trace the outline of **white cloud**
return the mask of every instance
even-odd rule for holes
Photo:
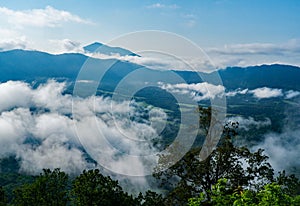
[[[239,124],[239,128],[244,130],[247,131],[252,127],[256,127],[254,128],[258,129],[262,127],[270,126],[271,124],[271,120],[268,118],[263,119],[265,120],[256,120],[252,117],[245,118],[241,116],[234,116],[236,117],[231,117],[227,118],[227,122],[238,122]]]
[[[265,152],[269,157],[269,161],[274,169],[277,171],[288,170],[289,174],[290,172],[294,173],[293,168],[297,171],[300,167],[299,161],[300,157],[300,152],[299,154],[300,148],[300,130],[289,130],[289,129],[280,134],[274,133],[267,134],[264,139],[261,143],[254,147],[255,150],[259,148],[264,148]]]
[[[287,99],[291,99],[300,95],[300,92],[298,91],[290,90],[285,93],[285,98]]]
[[[31,174],[37,174],[45,168],[53,169],[58,168],[70,174],[78,174],[85,169],[92,168],[92,164],[87,163],[83,156],[82,151],[78,150],[77,148],[73,148],[69,149],[64,145],[60,143],[48,141],[44,141],[40,146],[35,149],[33,149],[29,146],[17,151],[17,158],[21,158],[21,170]]]
[[[196,26],[197,22],[197,15],[193,14],[184,14],[182,15],[181,15],[185,21],[185,26],[190,27],[188,28],[192,28]]]
[[[53,53],[84,53],[84,51],[82,47],[81,48],[81,43],[79,42],[68,39],[63,39],[61,40],[49,40],[50,44],[52,44],[53,48],[54,49],[50,52]]]
[[[17,32],[13,30],[2,28],[0,28],[0,51],[3,51],[15,49],[24,49],[28,48],[28,45],[29,43],[26,37],[27,36],[22,35]]]
[[[274,88],[263,87],[261,88],[257,88],[253,90],[245,89],[242,90],[241,88],[236,89],[236,90],[226,92],[226,96],[228,97],[232,97],[238,95],[238,94],[242,95],[249,94],[253,94],[253,96],[259,99],[277,97],[284,96],[285,99],[291,99],[296,97],[300,95],[300,92],[298,91],[290,90],[283,92],[282,89]]]
[[[23,82],[17,81],[8,81],[8,82],[0,84],[0,97],[1,95],[0,102],[0,112],[7,110],[9,110],[15,107],[28,107],[31,103],[32,93],[29,85]]]
[[[263,98],[267,98],[278,97],[283,96],[282,89],[271,88],[265,87],[261,87],[263,88],[259,88],[252,90],[250,90],[249,93],[251,93],[255,96],[254,97],[261,99]]]
[[[300,50],[300,39],[291,39],[282,43],[256,43],[234,44],[224,45],[223,47],[207,48],[205,50],[209,55],[215,64],[220,68],[225,68],[229,66],[243,66],[241,67],[249,66],[267,64],[279,64],[300,65],[300,60],[299,56]]]
[[[246,94],[249,90],[247,89],[243,89],[243,90],[239,88],[233,91],[230,91],[226,93],[226,96],[231,97],[236,96],[238,94],[242,94],[242,95]]]
[[[81,143],[92,143],[89,151],[96,151],[96,155],[91,155],[103,166],[107,168],[112,168],[116,171],[126,173],[135,172],[139,174],[147,174],[152,171],[147,170],[151,164],[155,164],[157,160],[156,151],[151,142],[152,138],[160,138],[159,134],[162,130],[161,126],[166,121],[167,117],[165,113],[159,109],[147,107],[145,108],[136,103],[122,102],[114,102],[110,98],[96,97],[92,96],[84,99],[80,98],[72,98],[72,96],[64,93],[66,87],[66,83],[59,83],[50,79],[47,83],[43,84],[36,88],[32,88],[28,83],[10,81],[5,83],[0,83],[0,94],[3,100],[0,103],[0,157],[11,155],[15,155],[20,160],[21,166],[21,170],[34,174],[38,174],[42,168],[54,168],[59,167],[63,170],[69,173],[78,173],[85,169],[92,168],[96,166],[86,161]],[[149,114],[149,120],[143,119],[138,119],[132,122],[132,114],[136,118],[146,115]],[[154,156],[144,157],[149,154]],[[27,142],[34,142],[32,145]],[[72,114],[72,105],[74,111]],[[80,134],[79,139],[77,134]],[[136,156],[139,158],[132,158]]]
[[[2,29],[1,27],[0,30],[0,51],[6,51],[14,49],[27,49],[29,50],[33,48],[33,44],[32,40],[28,39],[26,35],[24,35],[24,32],[20,32],[19,30],[15,29],[10,29],[4,28],[5,26],[4,24]],[[1,20],[1,14],[0,16],[0,22]]]
[[[292,39],[287,42],[282,44],[264,43],[258,43],[238,44],[226,45],[222,48],[213,48],[209,49],[209,51],[221,54],[236,55],[249,55],[253,54],[268,55],[281,55],[294,52],[298,53],[300,52],[300,48],[299,43],[300,43],[300,39]]]
[[[147,6],[147,8],[152,9],[161,9],[165,8],[172,9],[176,9],[181,8],[177,5],[175,4],[165,5],[167,4],[155,3],[154,4]]]
[[[15,37],[17,34],[17,32],[13,30],[10,29],[0,28],[0,37],[2,38],[11,37]]]
[[[50,6],[46,6],[46,8],[44,9],[21,10],[12,10],[5,7],[0,7],[0,14],[7,19],[7,21],[11,24],[21,28],[22,27],[26,26],[47,27],[55,27],[63,25],[61,24],[67,22],[72,22],[84,24],[91,24],[91,22],[71,13],[67,11],[62,10],[58,10]]]
[[[28,129],[31,128],[31,123],[35,121],[34,120],[31,115],[29,110],[24,108],[19,108],[12,111],[8,111],[0,113],[0,158],[5,157],[3,156],[14,155],[18,151],[19,147],[23,142],[28,134]]]
[[[168,56],[160,56],[160,54],[156,54],[152,55],[145,54],[145,56],[141,53],[141,57],[137,56],[121,56],[118,54],[109,55],[98,53],[83,53],[86,55],[94,58],[105,59],[117,59],[123,61],[128,61],[140,65],[147,67],[154,70],[161,70],[192,71],[203,72],[207,73],[215,71],[220,65],[214,65],[206,58],[199,58],[183,57],[180,59]]]
[[[32,91],[32,100],[33,104],[39,107],[45,108],[48,109],[53,112],[58,112],[62,114],[70,114],[71,112],[72,99],[71,95],[61,95],[66,88],[66,83],[59,83],[53,80],[49,80],[46,85],[40,85],[37,89],[33,90]]]
[[[161,88],[171,92],[183,94],[188,94],[196,101],[206,100],[213,99],[217,96],[221,96],[224,95],[225,88],[221,85],[216,85],[210,84],[206,82],[194,84],[188,84],[184,83],[176,84],[165,84],[161,82],[159,84]]]
[[[20,38],[10,39],[0,40],[0,51],[5,51],[15,49],[24,49],[28,48],[28,42],[27,42],[25,37]]]

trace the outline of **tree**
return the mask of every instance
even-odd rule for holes
[[[284,193],[281,187],[281,186],[276,183],[273,183],[265,185],[264,190],[259,191],[257,195],[259,199],[259,204],[257,205],[268,206],[290,206],[292,203],[292,198],[288,195]]]
[[[300,205],[300,196],[291,196],[284,192],[284,188],[275,182],[266,185],[261,189],[257,191],[248,189],[244,190],[241,188],[237,190],[232,190],[226,179],[220,179],[217,184],[213,186],[213,190],[210,202],[205,201],[205,194],[201,193],[198,198],[191,198],[187,201],[189,206],[212,205],[221,206],[225,205],[242,206],[257,206],[255,205],[264,206],[296,206]]]
[[[111,206],[120,205],[138,205],[139,202],[130,195],[129,195],[122,190],[121,186],[119,186],[118,181],[114,181],[108,176],[106,177],[102,175],[98,169],[93,170],[84,171],[74,180],[72,189],[73,201],[74,204],[80,206],[80,205],[85,206],[87,205],[92,206],[97,206],[101,205],[108,206],[113,205]]]
[[[210,202],[213,190],[213,185],[217,184],[218,180],[222,178],[226,178],[231,188],[247,187],[251,186],[262,187],[273,180],[273,170],[271,166],[267,161],[268,157],[264,155],[262,150],[252,153],[246,147],[236,147],[233,143],[234,137],[237,135],[238,123],[234,122],[225,124],[222,136],[217,148],[213,150],[211,154],[206,159],[202,160],[199,155],[202,148],[198,147],[193,148],[180,160],[172,166],[163,171],[158,170],[158,172],[154,176],[161,180],[161,185],[170,192],[166,195],[166,202],[171,205],[185,205],[189,198],[198,196],[200,193],[204,193],[207,201]],[[199,107],[200,125],[206,134],[209,130],[209,125],[212,122],[211,109]],[[160,155],[158,168],[165,167],[171,157],[177,153],[171,150],[169,153]]]
[[[138,199],[140,203],[141,206],[151,206],[156,205],[163,206],[165,201],[162,195],[157,193],[153,191],[147,190],[149,191],[146,191],[145,195],[142,195],[142,193],[139,194]]]
[[[277,175],[276,181],[282,188],[285,193],[291,196],[293,196],[300,195],[300,181],[294,174],[288,175],[287,175],[285,171],[281,171],[283,172],[279,172],[278,177]]]
[[[67,186],[68,188],[68,175],[65,173],[60,171],[60,169],[55,169],[52,171],[49,169],[44,169],[42,174],[39,175],[35,181],[31,184],[25,184],[14,191],[14,204],[22,206],[37,205],[46,206],[51,205],[66,205],[69,200]]]
[[[7,197],[6,196],[5,191],[1,185],[0,190],[0,206],[2,206],[6,205],[7,201]]]

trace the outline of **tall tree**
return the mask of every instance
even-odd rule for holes
[[[54,205],[58,206],[67,204],[69,200],[67,186],[68,188],[68,175],[59,169],[55,169],[52,171],[49,169],[44,169],[42,174],[39,175],[35,181],[31,184],[26,184],[18,188],[14,192],[14,205],[27,206],[36,205],[47,206]]]
[[[276,182],[280,185],[285,193],[291,196],[293,196],[300,195],[300,181],[294,174],[288,175],[287,175],[285,171],[281,171],[276,178]]]
[[[233,189],[234,188],[256,186],[261,187],[265,184],[271,182],[273,177],[273,170],[271,166],[267,161],[268,157],[264,155],[262,150],[252,153],[246,147],[236,147],[233,143],[233,139],[237,134],[238,124],[236,121],[225,124],[222,136],[217,148],[213,150],[211,154],[206,159],[202,160],[199,155],[202,148],[200,147],[193,148],[180,160],[171,167],[166,167],[168,161],[177,151],[171,151],[167,154],[161,154],[158,168],[164,167],[169,169],[162,171],[159,170],[154,176],[161,180],[162,187],[170,191],[167,195],[166,199],[169,205],[185,205],[189,198],[197,196],[201,193],[204,192],[208,200],[210,200],[213,186],[217,183],[220,178],[226,178]],[[212,122],[211,109],[199,107],[200,122],[205,133],[209,132],[209,126]]]
[[[6,205],[7,201],[7,199],[4,188],[2,187],[0,187],[0,206],[2,206]]]
[[[150,190],[148,190],[144,195],[141,193],[139,194],[138,199],[140,203],[141,206],[151,206],[156,205],[163,206],[165,205],[165,201],[162,195]]]
[[[103,176],[98,169],[94,169],[96,170],[83,171],[83,173],[74,180],[72,189],[73,201],[74,204],[80,206],[87,206],[85,205],[94,206],[98,206],[102,205],[106,206],[125,205],[137,205],[139,204],[138,200],[129,195],[125,192],[122,189],[118,182],[113,180],[108,176]]]

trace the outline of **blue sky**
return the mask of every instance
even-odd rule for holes
[[[300,1],[264,0],[241,1],[237,0],[165,1],[139,1],[135,0],[129,1],[98,1],[88,0],[84,1],[72,0],[46,0],[42,1],[36,0],[6,0],[0,2],[0,49],[17,47],[55,52],[66,48],[57,46],[60,41],[65,44],[67,40],[81,46],[95,41],[106,42],[126,33],[142,30],[161,30],[175,33],[186,37],[196,43],[217,59],[225,59],[222,66],[239,65],[247,65],[276,62],[300,65],[299,55],[300,51]]]

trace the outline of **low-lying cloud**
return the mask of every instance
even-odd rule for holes
[[[247,117],[247,118],[240,116],[233,116],[235,117],[231,117],[227,118],[227,122],[238,122],[239,124],[239,128],[244,130],[247,131],[251,128],[259,129],[263,127],[270,126],[271,124],[271,120],[268,118],[266,118],[262,120],[256,120],[252,117]]]
[[[84,51],[82,47],[80,42],[71,40],[69,39],[64,39],[60,40],[49,40],[49,42],[53,45],[53,49],[54,48],[52,53],[59,53],[57,54],[66,53],[84,53]]]
[[[252,90],[239,88],[235,90],[225,92],[225,87],[221,85],[216,85],[205,82],[201,83],[193,84],[182,83],[178,84],[169,84],[161,82],[158,82],[158,84],[161,88],[170,92],[173,92],[181,94],[187,94],[191,97],[196,101],[206,100],[213,99],[218,96],[218,97],[222,97],[224,94],[228,97],[233,97],[237,95],[243,95],[250,94],[254,97],[258,99],[264,99],[271,98],[282,97],[286,99],[291,99],[296,97],[300,95],[300,91],[289,90],[284,92],[282,89],[265,87],[257,88]]]
[[[28,47],[28,43],[25,37],[18,37],[20,38],[10,39],[5,39],[0,41],[0,51],[4,51],[16,49],[26,49]]]
[[[249,93],[251,93],[255,96],[254,97],[261,99],[263,98],[267,98],[278,97],[283,96],[282,89],[271,88],[265,87],[261,87],[263,88],[259,88],[252,90],[250,90]]]
[[[215,97],[224,95],[225,88],[221,85],[216,85],[205,82],[201,83],[193,84],[179,83],[181,84],[166,84],[161,82],[157,83],[159,84],[161,88],[170,92],[172,92],[182,94],[188,94],[196,101],[214,99]]]
[[[95,58],[104,59],[117,59],[123,61],[128,61],[132,63],[147,67],[154,70],[163,70],[186,71],[193,71],[209,73],[217,70],[219,65],[214,65],[207,57],[197,58],[190,57],[178,58],[167,56],[161,55],[160,53],[156,54],[138,53],[142,56],[132,56],[128,55],[122,56],[119,54],[113,54],[109,55],[100,53],[84,53],[84,54],[91,57]]]
[[[270,157],[269,161],[275,170],[276,171],[288,170],[289,173],[294,173],[299,171],[300,165],[299,161],[300,155],[299,150],[300,152],[300,130],[291,130],[289,129],[280,134],[276,133],[271,133],[266,135],[262,143],[255,147],[253,149],[262,148],[266,151],[264,152]],[[300,175],[298,172],[297,176]]]
[[[300,95],[300,92],[298,91],[290,90],[285,93],[285,98],[287,99],[291,99],[296,97]]]
[[[239,94],[244,95],[250,90],[248,89],[243,89],[243,90],[239,88],[240,89],[237,89],[233,91],[226,92],[226,96],[231,97],[235,96]]]
[[[262,88],[257,88],[252,90],[246,89],[248,88],[244,89],[239,88],[235,90],[226,92],[226,96],[229,97],[233,97],[237,95],[239,95],[252,94],[254,98],[261,99],[272,98],[279,97],[283,97],[286,99],[292,99],[300,95],[300,92],[298,91],[293,90],[283,91],[282,89],[265,87],[260,87]]]
[[[0,84],[0,93],[1,97],[0,104],[0,158],[7,157],[11,155],[16,156],[20,163],[21,171],[27,172],[31,174],[39,174],[43,168],[48,168],[52,169],[58,167],[67,172],[77,174],[83,170],[96,167],[96,165],[87,159],[87,156],[81,145],[82,141],[94,141],[97,146],[101,145],[101,139],[98,132],[101,131],[106,139],[114,149],[109,151],[107,148],[92,148],[95,149],[103,149],[101,159],[102,166],[113,165],[117,166],[120,170],[126,172],[129,167],[143,173],[146,167],[142,155],[155,154],[156,150],[151,143],[152,138],[160,138],[159,133],[161,128],[156,129],[155,122],[160,121],[164,122],[167,117],[163,110],[157,108],[147,107],[141,110],[140,105],[134,102],[130,103],[126,102],[114,102],[109,98],[97,97],[93,96],[83,99],[78,97],[74,98],[68,94],[64,94],[66,87],[66,83],[60,83],[50,79],[47,83],[41,85],[34,89],[30,84],[19,81],[10,81]],[[150,119],[140,119],[134,122],[130,118],[130,114],[137,114],[138,112],[141,116],[149,113]],[[141,156],[133,162],[125,154]],[[146,159],[155,163],[158,159]],[[72,113],[72,103],[76,113]],[[78,131],[80,131],[81,137],[77,138]]]
[[[280,133],[271,132],[265,135],[263,140],[259,143],[252,149],[263,148],[265,152],[269,157],[269,161],[277,173],[279,171],[286,170],[290,174],[295,174],[300,178],[299,168],[300,170],[300,161],[299,163],[300,155],[300,131],[299,124],[300,120],[299,105],[299,99],[295,100],[298,104],[290,104],[286,106],[285,111],[286,118],[282,120],[282,132]]]

